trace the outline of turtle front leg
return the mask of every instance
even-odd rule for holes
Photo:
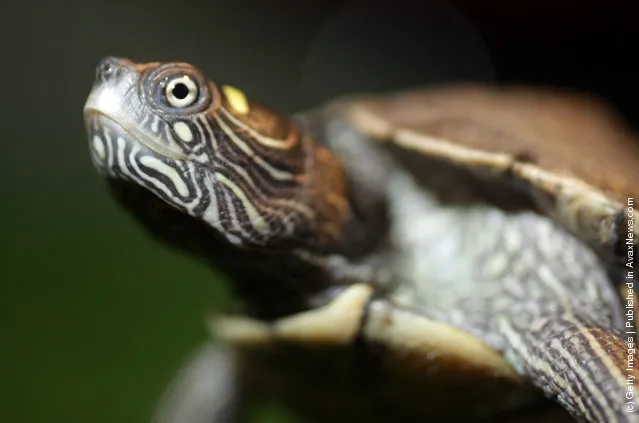
[[[635,387],[639,387],[639,372],[634,344],[628,345],[627,339],[609,329],[603,328],[585,318],[566,313],[559,317],[543,319],[533,323],[526,329],[516,328],[505,319],[499,322],[499,328],[506,338],[506,358],[522,373],[551,398],[556,400],[564,407],[579,421],[612,423],[613,422],[639,422],[639,410],[637,410],[637,392]]]
[[[234,355],[230,348],[218,344],[206,343],[193,356],[167,389],[156,410],[152,423],[233,423],[238,421],[241,388],[236,376],[236,365]]]

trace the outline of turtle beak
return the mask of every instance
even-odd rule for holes
[[[124,111],[126,102],[131,100],[131,96],[128,94],[140,78],[140,74],[134,65],[126,59],[113,58],[109,57],[101,61],[96,69],[96,79],[93,87],[84,107],[85,122],[88,116],[95,114],[99,114],[104,115],[117,122],[123,124],[122,119],[126,118]]]
[[[154,114],[145,104],[139,86],[145,68],[155,64],[137,65],[125,59],[109,57],[101,61],[96,70],[96,80],[84,107],[84,122],[89,133],[92,137],[102,128],[108,127],[128,143],[139,144],[144,147],[163,157],[176,160],[183,160],[187,158],[181,149],[174,145],[165,143],[158,139],[158,134],[154,133],[144,126],[143,122],[148,122]]]

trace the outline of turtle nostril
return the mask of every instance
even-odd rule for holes
[[[107,75],[111,73],[113,69],[110,63],[105,63],[102,65],[101,72],[105,75]]]
[[[102,60],[99,64],[96,70],[96,78],[101,81],[107,82],[116,76],[119,66],[118,62],[120,62],[115,58],[109,57]]]

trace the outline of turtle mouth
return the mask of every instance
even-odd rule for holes
[[[87,107],[84,111],[84,117],[85,123],[91,132],[90,122],[95,119],[100,127],[110,127],[127,136],[125,137],[132,142],[136,142],[155,154],[173,160],[187,160],[186,156],[178,153],[162,145],[160,141],[131,125],[126,125],[120,122],[115,118],[97,108]]]

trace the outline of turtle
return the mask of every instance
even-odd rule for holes
[[[84,111],[91,160],[116,200],[156,239],[225,273],[237,300],[228,311],[206,319],[213,337],[168,389],[158,408],[158,423],[234,423],[261,397],[279,402],[309,421],[362,422],[488,421],[493,422],[639,422],[633,381],[638,377],[635,348],[634,256],[638,233],[634,217],[635,181],[639,181],[639,146],[631,129],[603,101],[580,94],[539,87],[460,84],[345,96],[293,116],[278,113],[230,85],[217,85],[195,66],[184,62],[135,63],[127,59],[111,57],[101,60]]]

